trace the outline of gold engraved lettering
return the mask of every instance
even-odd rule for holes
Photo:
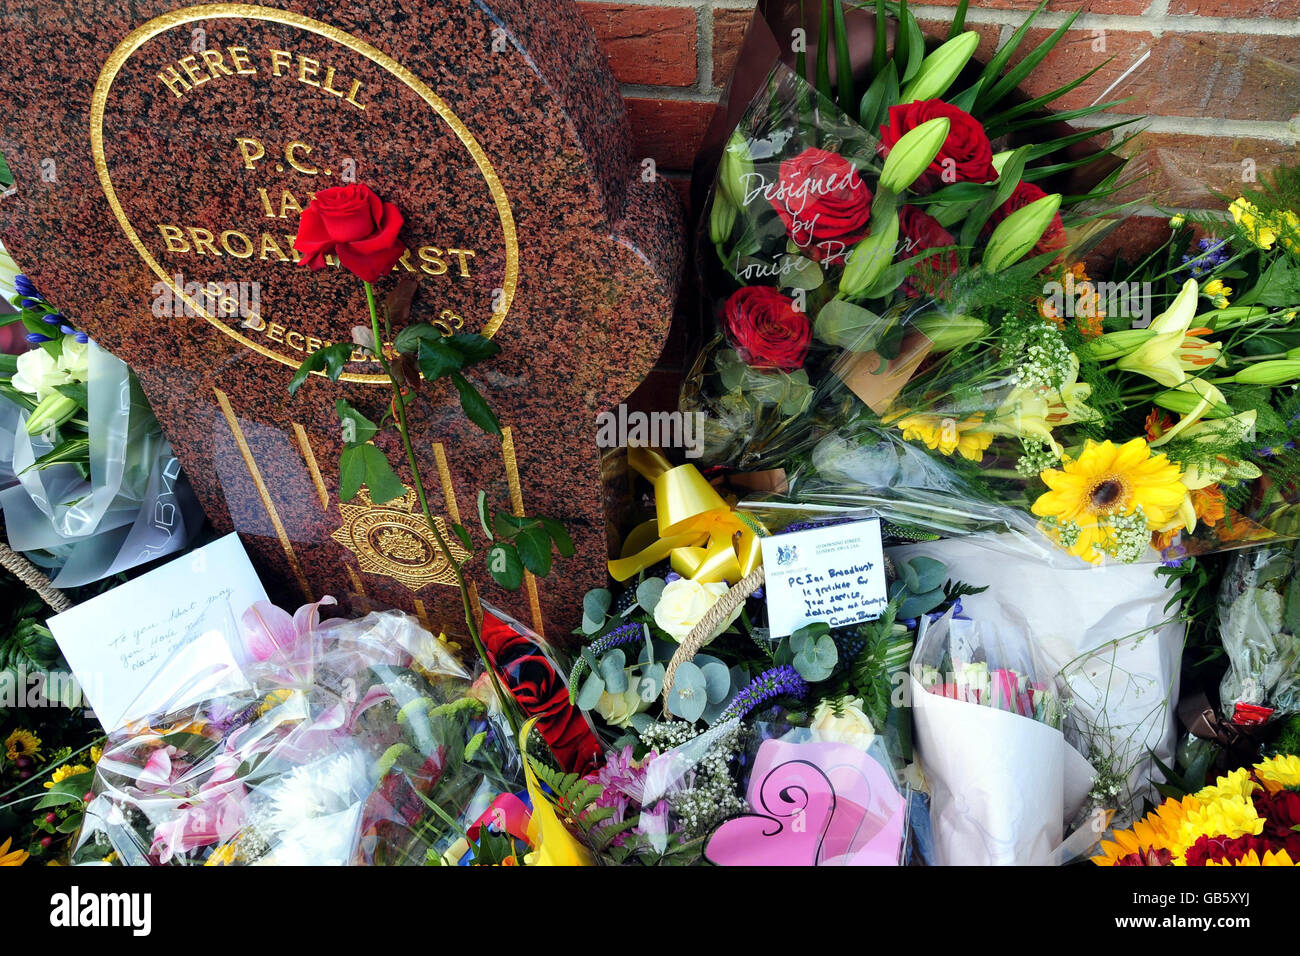
[[[360,80],[353,81],[350,91],[345,98],[345,102],[347,102],[361,110],[365,110],[367,105],[362,103],[357,102],[356,97],[362,85]]]
[[[158,228],[165,242],[169,252],[178,253],[187,253],[191,251],[190,245],[184,237],[184,233],[179,226],[163,224],[158,224]]]
[[[224,230],[219,237],[222,247],[226,253],[233,257],[241,259],[250,258],[254,251],[252,240],[247,236],[236,230]],[[230,243],[232,238],[237,238],[242,244],[242,251],[232,248]]]
[[[304,351],[303,341],[304,337],[303,333],[295,330],[288,330],[284,337],[285,344],[296,351],[300,352]]]
[[[334,88],[332,84],[336,71],[334,67],[331,66],[326,68],[326,75],[322,85],[322,89],[341,99],[344,95],[344,91]]]
[[[177,61],[188,77],[192,85],[196,87],[210,80],[210,76],[203,74],[200,66],[195,56],[190,55],[181,58]]]
[[[314,59],[299,55],[299,62],[298,81],[309,86],[320,87],[320,82],[314,79],[319,70],[320,62]]]
[[[293,141],[285,149],[285,160],[294,170],[311,175],[316,175],[320,171],[316,167],[305,165],[298,160],[297,153],[300,149],[304,155],[311,153],[313,147],[303,142]]]
[[[410,261],[410,249],[407,248],[397,262],[408,272],[414,273],[416,271]]]
[[[183,97],[184,93],[191,89],[191,85],[185,81],[174,67],[168,67],[158,74],[158,79],[171,90],[177,98]]]
[[[196,254],[201,255],[210,254],[216,257],[221,257],[222,253],[215,246],[216,238],[210,230],[200,227],[190,226],[188,230]]]
[[[273,253],[277,257],[278,261],[289,261],[290,257],[284,253],[271,234],[267,233],[262,233],[260,239],[259,259],[266,260],[269,253]]]
[[[271,58],[272,76],[277,77],[284,75],[282,71],[290,66],[292,61],[292,55],[287,51],[272,49],[270,50]]]
[[[461,249],[448,249],[446,254],[456,256],[459,263],[461,277],[466,278],[470,278],[470,273],[467,260],[475,256],[475,252],[471,250]]]
[[[251,137],[240,137],[236,139],[236,143],[242,157],[244,169],[253,169],[255,163],[265,157],[265,148],[259,140]]]
[[[283,335],[287,330],[285,326],[275,322],[271,322],[267,330],[267,337],[273,341],[278,342],[283,342]]]
[[[258,72],[256,68],[251,65],[249,51],[246,46],[228,46],[227,51],[231,60],[235,65],[237,73],[241,75],[254,75]]]
[[[448,270],[448,264],[442,257],[442,250],[435,246],[423,246],[418,249],[418,254],[422,263],[421,269],[425,274],[433,276],[445,275]]]
[[[233,70],[226,66],[224,60],[222,53],[218,50],[204,50],[199,54],[207,66],[209,74],[213,79],[218,78],[218,71],[227,76],[231,76],[235,75]]]

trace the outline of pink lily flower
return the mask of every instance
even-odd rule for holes
[[[288,613],[268,602],[257,602],[242,615],[241,637],[245,662],[269,663],[273,678],[284,685],[305,685],[311,682],[313,675],[313,637],[320,624],[320,607],[337,603],[333,597],[327,595],[317,602],[303,606],[291,617]]]

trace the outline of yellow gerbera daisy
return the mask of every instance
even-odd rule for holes
[[[1245,835],[1258,835],[1263,831],[1265,820],[1259,817],[1252,802],[1247,798],[1234,797],[1221,799],[1208,803],[1203,802],[1199,809],[1188,812],[1176,835],[1178,846],[1174,853],[1174,865],[1186,865],[1185,852],[1202,836],[1231,839]]]
[[[20,866],[24,864],[29,857],[29,853],[24,850],[10,850],[12,838],[6,838],[3,843],[0,843],[0,867],[7,866]]]
[[[16,729],[5,740],[7,760],[14,761],[21,757],[36,758],[40,755],[41,740],[29,731],[22,729]]]
[[[1300,788],[1300,755],[1277,755],[1256,764],[1254,768],[1256,777],[1271,794],[1287,788]]]
[[[1136,438],[1119,447],[1110,441],[1099,443],[1089,440],[1078,458],[1064,460],[1062,469],[1047,469],[1040,476],[1050,490],[1035,501],[1032,508],[1034,514],[1049,519],[1054,527],[1067,526],[1078,531],[1067,544],[1069,552],[1094,563],[1115,551],[1113,531],[1108,525],[1110,518],[1133,515],[1140,507],[1149,532],[1166,524],[1177,512],[1187,495],[1179,467],[1162,453],[1153,455],[1144,438]]]
[[[1234,862],[1222,861],[1207,859],[1204,865],[1209,866],[1284,866],[1291,867],[1295,866],[1286,850],[1272,851],[1266,851],[1262,860],[1254,850],[1249,850],[1241,858]]]
[[[904,440],[922,442],[929,448],[949,456],[956,452],[966,459],[977,462],[982,461],[983,453],[992,444],[993,434],[983,429],[982,416],[978,415],[959,421],[952,417],[936,414],[916,413],[895,417],[891,424],[902,431]]]
[[[64,765],[55,769],[51,775],[51,779],[44,782],[43,787],[46,789],[50,789],[55,785],[71,777],[81,774],[89,772],[90,768],[80,764],[73,765]]]

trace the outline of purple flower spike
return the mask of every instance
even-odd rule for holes
[[[29,343],[36,344],[40,344],[52,341],[50,337],[42,335],[38,333],[29,333],[26,335],[26,339]]]
[[[63,322],[63,318],[61,314],[57,313],[51,313],[40,316],[41,321],[49,325],[58,325]]]
[[[14,286],[17,293],[26,298],[38,298],[39,294],[30,279],[24,274],[16,274],[14,282]]]
[[[804,697],[808,691],[807,683],[791,665],[782,665],[763,672],[734,698],[715,723],[722,724],[732,719],[744,717],[764,703],[782,696]]]

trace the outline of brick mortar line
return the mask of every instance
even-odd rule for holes
[[[1144,121],[1116,131],[1123,135],[1134,128],[1157,133],[1172,133],[1217,138],[1252,138],[1296,145],[1300,132],[1287,123],[1256,120],[1158,115],[1138,116],[1109,112],[1076,119],[1071,123],[1079,129],[1096,128],[1126,119],[1138,118]]]
[[[1147,13],[1135,15],[1101,14],[1084,12],[1074,22],[1072,30],[1104,28],[1122,32],[1160,34],[1167,31],[1177,33],[1220,33],[1262,36],[1300,36],[1300,20],[1284,18],[1235,18]],[[1018,26],[1024,23],[1031,11],[978,8],[973,6],[967,12],[967,23]],[[951,20],[953,8],[931,5],[909,7],[919,20]],[[1070,12],[1054,11],[1039,14],[1034,21],[1034,27],[1056,28],[1065,22]],[[1168,0],[1163,0],[1163,9],[1168,10]]]
[[[747,10],[752,11],[755,7],[755,0],[708,0],[706,4],[701,4],[701,0],[580,0],[580,2],[599,3],[621,6],[632,6],[680,8],[698,8],[702,6],[714,7],[731,10]]]

